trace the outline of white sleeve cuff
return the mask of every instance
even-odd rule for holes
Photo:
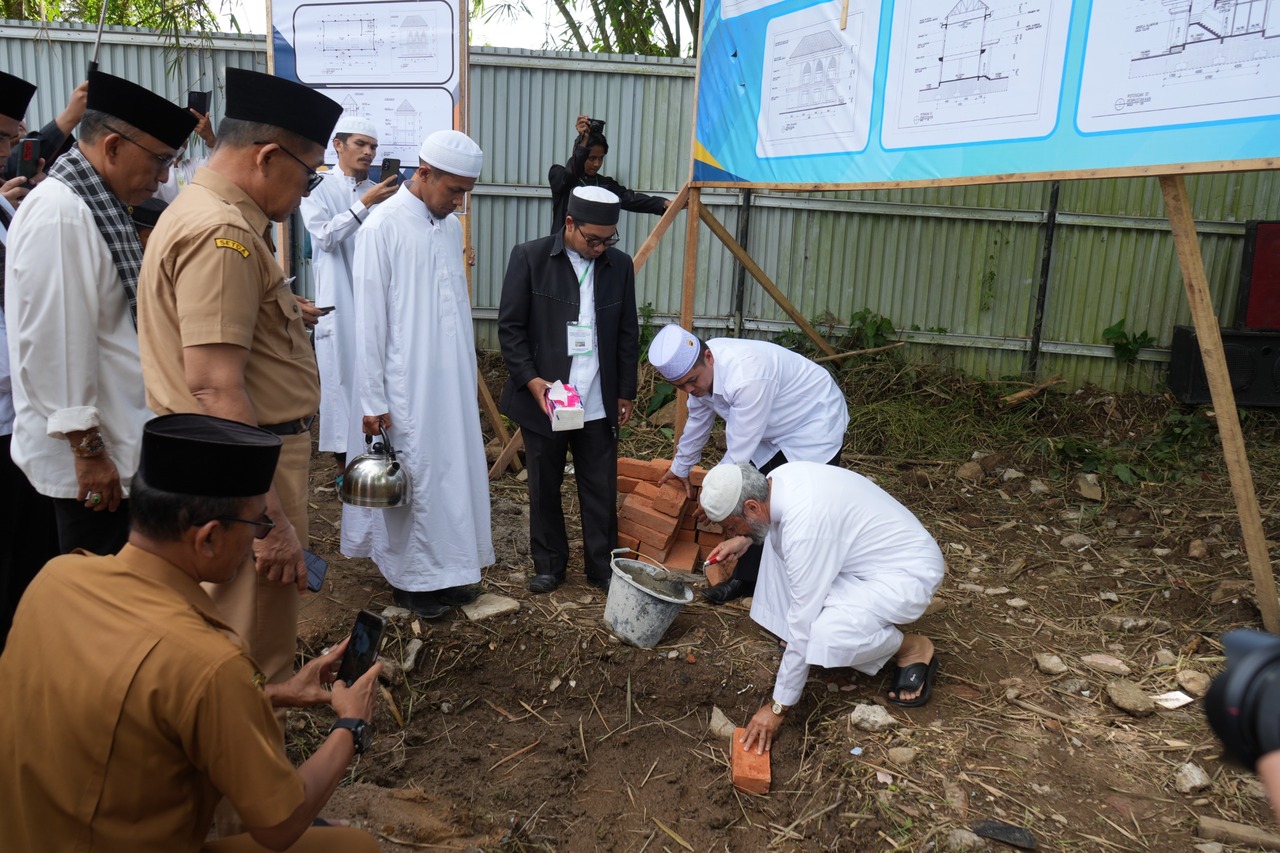
[[[47,435],[56,439],[66,439],[66,433],[89,430],[100,426],[99,411],[94,407],[73,407],[58,410],[52,413],[48,420],[47,427]]]

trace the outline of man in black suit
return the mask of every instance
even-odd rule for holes
[[[601,187],[578,187],[572,192],[562,231],[514,247],[504,279],[499,315],[499,337],[509,376],[501,398],[501,411],[520,425],[525,443],[530,505],[530,540],[535,573],[528,586],[533,593],[549,593],[564,581],[569,552],[560,495],[567,450],[572,449],[582,520],[587,582],[606,590],[611,576],[610,557],[617,540],[616,498],[618,429],[630,419],[637,387],[638,331],[632,258],[616,248],[620,199]],[[580,429],[553,432],[545,392],[555,380],[574,385],[582,399],[586,421]]]

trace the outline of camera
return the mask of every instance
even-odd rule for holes
[[[590,119],[588,123],[589,125],[589,134],[594,135],[603,134],[604,129],[606,124],[604,120],[594,119]]]
[[[1264,754],[1280,749],[1280,637],[1253,630],[1235,630],[1223,635],[1222,640],[1228,662],[1222,673],[1213,683],[1205,697],[1205,712],[1211,727],[1222,742],[1229,757],[1252,770]]]

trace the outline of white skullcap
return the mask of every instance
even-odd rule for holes
[[[432,167],[457,176],[467,178],[478,178],[483,164],[483,153],[479,146],[465,134],[454,130],[440,130],[429,135],[420,147],[419,158]]]
[[[334,135],[343,134],[359,134],[377,140],[377,132],[374,123],[366,117],[353,113],[344,113],[340,118],[334,130]]]
[[[700,494],[700,503],[708,519],[716,524],[725,520],[737,506],[741,498],[743,481],[743,472],[737,464],[723,463],[714,467],[708,472],[703,481]]]
[[[656,334],[648,349],[648,360],[666,380],[673,381],[680,378],[694,368],[700,349],[700,341],[694,334],[673,323],[665,326]]]

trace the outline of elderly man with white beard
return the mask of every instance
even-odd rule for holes
[[[705,476],[700,499],[705,514],[732,536],[712,551],[710,558],[741,555],[753,542],[764,544],[764,557],[751,612],[752,619],[786,643],[771,699],[751,719],[742,740],[744,750],[768,751],[790,708],[799,702],[810,666],[849,667],[872,676],[890,662],[895,666],[887,701],[907,708],[928,702],[939,663],[931,639],[919,634],[905,634],[898,628],[919,619],[943,579],[943,555],[932,537],[914,515],[871,481],[853,472],[814,462],[792,462],[774,469],[768,479],[748,463],[718,465]]]

